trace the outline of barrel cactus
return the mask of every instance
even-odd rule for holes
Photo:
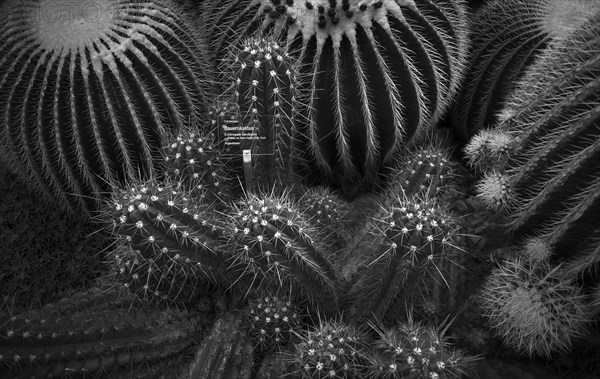
[[[600,6],[599,2],[584,0],[533,0],[529,1],[513,0],[493,0],[478,12],[473,21],[472,42],[468,56],[469,64],[464,85],[452,112],[456,131],[460,138],[465,141],[478,132],[496,122],[497,117],[502,117],[508,111],[502,109],[502,104],[516,84],[539,55],[545,52],[549,45],[554,39],[566,36],[588,19]]]
[[[210,1],[205,5],[209,37],[214,54],[220,59],[230,46],[238,46],[242,38],[260,30],[274,33],[287,47],[288,52],[299,59],[299,89],[305,96],[306,122],[298,128],[300,135],[306,136],[304,149],[327,182],[340,186],[348,197],[353,197],[359,190],[372,188],[381,167],[389,162],[401,146],[409,144],[424,133],[446,110],[461,81],[467,45],[467,26],[465,6],[461,1],[438,0],[336,1],[284,1],[244,0],[223,2]]]
[[[122,0],[99,0],[79,4],[69,1],[8,0],[3,6],[0,20],[0,158],[31,181],[32,187],[75,212],[85,214],[98,209],[102,203],[101,194],[109,193],[111,185],[153,173],[160,158],[159,152],[170,133],[194,125],[202,116],[207,90],[205,84],[209,76],[202,40],[171,0],[158,0],[144,3]]]

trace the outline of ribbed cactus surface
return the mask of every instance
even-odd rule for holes
[[[241,118],[240,144],[238,154],[241,154],[243,149],[251,149],[253,172],[256,182],[266,192],[276,189],[280,192],[286,187],[292,185],[296,179],[292,170],[294,158],[293,145],[295,130],[294,118],[295,114],[296,88],[295,60],[287,54],[282,46],[270,36],[253,35],[244,40],[238,52],[233,48],[230,66],[232,83]]]
[[[511,215],[511,229],[517,238],[532,234],[543,238],[554,247],[556,254],[567,256],[599,226],[600,202],[600,52],[600,12],[566,37],[555,39],[531,67],[508,99],[504,108],[505,117],[488,136],[503,135],[506,142],[497,153],[497,163],[491,165],[485,177],[479,184],[480,195],[491,207],[506,208]],[[470,154],[479,157],[481,151],[474,142]]]
[[[600,6],[597,1],[579,0],[495,0],[490,2],[477,13],[473,21],[472,41],[468,57],[469,65],[464,86],[452,111],[457,134],[465,141],[481,130],[495,123],[498,117],[505,117],[506,110],[502,110],[502,105],[512,89],[539,55],[545,51],[547,46],[553,39],[564,37],[592,15]]]
[[[97,210],[102,193],[110,192],[110,185],[151,174],[159,160],[159,151],[170,133],[189,126],[201,118],[206,96],[204,85],[208,77],[201,40],[171,1],[159,0],[142,3],[122,0],[99,0],[91,2],[11,0],[3,4],[0,25],[0,157],[26,176],[34,188],[40,189],[77,212]]]
[[[361,189],[372,187],[381,166],[389,162],[394,153],[423,133],[446,109],[461,80],[466,50],[466,20],[464,3],[458,1],[436,0],[406,1],[402,0],[374,1],[273,1],[245,0],[244,1],[208,2],[206,6],[208,33],[215,56],[222,57],[227,46],[237,46],[240,38],[259,30],[268,30],[287,43],[288,52],[299,58],[299,83],[308,119],[300,129],[300,134],[306,136],[305,149],[326,180],[341,187],[349,197]]]
[[[168,367],[167,358],[180,354],[194,343],[191,335],[196,331],[196,322],[190,319],[187,313],[174,310],[161,311],[130,308],[130,303],[88,301],[85,305],[77,304],[78,310],[53,307],[16,315],[0,314],[0,377],[7,378],[89,377],[116,377],[120,375],[132,377],[141,372],[149,376],[158,375]],[[102,297],[102,294],[94,294],[93,298]]]

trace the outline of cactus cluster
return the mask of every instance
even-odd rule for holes
[[[0,107],[0,159],[25,177],[34,189],[77,214],[86,214],[100,209],[112,185],[121,184],[131,179],[150,176],[158,171],[160,149],[172,132],[190,127],[202,119],[205,106],[210,66],[205,59],[203,42],[184,15],[178,14],[176,4],[169,0],[157,0],[141,4],[133,1],[114,0],[77,4],[67,1],[10,0],[4,4],[0,20]]]
[[[245,0],[222,2],[209,1],[206,5],[207,32],[217,59],[223,57],[226,49],[239,46],[242,39],[259,32],[274,34],[299,61],[299,89],[306,97],[307,118],[296,127],[303,138],[300,149],[310,151],[307,157],[330,184],[339,185],[348,197],[354,197],[360,189],[373,188],[381,167],[391,162],[394,154],[423,134],[442,115],[458,88],[462,75],[467,44],[466,10],[461,2],[440,0],[408,1],[269,1]]]
[[[540,55],[550,54],[552,41],[567,36],[600,9],[600,5],[596,1],[578,0],[533,0],[529,1],[511,0],[493,0],[486,4],[475,16],[472,22],[473,27],[469,55],[469,66],[466,72],[466,79],[453,109],[454,126],[460,138],[465,141],[480,131],[491,126],[511,112],[502,106],[518,82],[525,74],[530,66]]]
[[[600,144],[598,122],[600,114],[597,110],[599,89],[597,72],[600,67],[599,21],[600,11],[564,38],[556,37],[525,74],[504,105],[504,117],[493,130],[479,133],[465,149],[471,163],[486,173],[478,185],[480,196],[491,208],[504,210],[510,214],[510,231],[516,239],[531,235],[546,239],[557,255],[564,259],[599,227],[600,194]]]

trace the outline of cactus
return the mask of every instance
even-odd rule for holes
[[[297,368],[297,374],[302,378],[320,379],[331,378],[342,378],[346,379],[361,378],[367,363],[368,338],[365,332],[351,324],[334,320],[329,321],[320,321],[319,325],[300,334],[301,341],[295,345],[295,351],[291,358]]]
[[[269,192],[276,188],[280,192],[297,181],[294,175],[292,162],[297,159],[293,149],[295,131],[294,118],[296,113],[295,104],[297,94],[294,61],[271,36],[256,35],[244,39],[239,51],[232,50],[230,61],[231,79],[240,113],[242,130],[237,132],[241,135],[240,155],[245,148],[251,150],[254,176],[260,190]]]
[[[311,223],[315,223],[323,232],[331,235],[334,239],[339,238],[343,238],[346,233],[346,225],[344,225],[344,218],[348,213],[350,209],[349,204],[329,188],[321,186],[317,186],[307,189],[300,199],[300,207],[304,209],[304,212],[309,219]]]
[[[490,324],[506,345],[519,352],[534,356],[550,357],[553,353],[564,352],[570,349],[574,340],[583,336],[588,326],[589,315],[585,302],[585,297],[581,292],[579,287],[574,284],[564,274],[561,265],[555,267],[548,261],[530,261],[520,257],[506,261],[491,273],[483,287],[480,297],[483,313],[489,320]]]
[[[413,196],[419,194],[426,197],[433,197],[438,195],[450,178],[453,164],[449,158],[447,153],[441,149],[436,147],[427,147],[417,149],[406,154],[394,170],[389,174],[391,187],[388,191],[395,195],[404,193],[407,196]]]
[[[114,196],[114,233],[125,238],[132,248],[139,251],[145,262],[137,262],[135,257],[123,256],[125,265],[121,265],[122,274],[132,276],[135,280],[154,281],[153,285],[145,282],[140,289],[147,292],[165,280],[172,283],[173,287],[167,287],[165,292],[158,294],[163,297],[170,294],[176,297],[187,292],[178,289],[191,285],[195,286],[208,283],[230,283],[240,278],[230,276],[237,272],[230,262],[231,257],[221,250],[227,243],[223,224],[216,218],[217,214],[209,206],[190,199],[185,192],[175,191],[169,183],[162,185],[152,181],[132,188],[128,191],[117,192]],[[133,262],[127,266],[127,261]],[[141,272],[142,267],[147,271]],[[141,268],[135,268],[141,264]]]
[[[255,346],[259,346],[261,350],[266,352],[279,351],[291,341],[299,326],[301,316],[297,307],[288,296],[267,295],[263,295],[258,298],[250,301],[249,311],[247,314],[247,322],[250,326],[250,334],[255,342]]]
[[[247,199],[238,203],[231,218],[233,225],[231,237],[236,263],[243,267],[266,287],[273,285],[284,288],[290,285],[310,298],[313,304],[321,304],[324,308],[333,306],[336,279],[336,275],[329,260],[323,254],[328,250],[317,230],[291,200],[284,196],[265,195],[261,196],[250,194]]]
[[[165,158],[165,175],[172,181],[178,183],[178,189],[187,193],[196,201],[218,207],[229,200],[229,193],[228,186],[232,186],[226,173],[225,162],[221,157],[221,153],[215,146],[214,135],[210,134],[205,136],[193,133],[178,134],[174,142],[163,148],[163,154]]]
[[[397,203],[387,209],[387,214],[373,221],[368,228],[369,232],[378,241],[369,256],[369,260],[361,271],[359,279],[353,285],[349,292],[353,302],[353,318],[380,318],[399,301],[408,299],[415,300],[428,299],[435,295],[441,286],[449,286],[445,279],[446,271],[453,261],[457,248],[453,242],[457,231],[456,221],[433,200],[398,197]]]
[[[387,378],[436,379],[470,377],[471,365],[480,358],[467,355],[459,350],[452,348],[449,339],[445,334],[450,324],[437,327],[423,326],[409,317],[408,321],[391,328],[385,328],[374,324],[370,324],[378,336],[374,350],[371,355],[371,362],[369,366],[369,374],[365,377],[374,378]]]
[[[228,379],[232,378],[245,379],[250,379],[252,374],[253,358],[253,350],[250,338],[241,328],[243,322],[241,316],[233,313],[228,313],[216,321],[209,335],[204,340],[199,350],[197,351],[194,362],[190,368],[188,377],[191,379]]]
[[[502,105],[519,80],[539,55],[546,53],[549,44],[555,39],[567,35],[600,8],[597,2],[584,0],[533,0],[529,1],[511,0],[496,0],[490,2],[478,12],[473,21],[472,42],[468,57],[469,64],[463,88],[453,108],[454,127],[459,136],[464,142],[481,130],[490,126],[507,115],[506,110],[502,110]]]
[[[512,136],[506,131],[495,129],[484,129],[471,138],[464,148],[465,157],[467,161],[468,166],[478,173],[486,172],[501,164],[508,154],[508,150],[513,140]]]
[[[188,313],[172,310],[162,311],[131,308],[129,302],[120,305],[101,301],[98,303],[89,302],[88,307],[82,309],[82,304],[77,304],[78,310],[66,311],[52,307],[17,315],[0,315],[0,376],[15,378],[39,378],[71,376],[106,375],[113,377],[120,375],[133,375],[148,368],[154,368],[152,375],[159,375],[169,365],[164,360],[183,352],[194,344],[190,336],[196,332],[196,323],[190,320]]]
[[[495,128],[511,136],[506,155],[490,170],[479,184],[480,196],[493,208],[497,203],[511,215],[510,230],[516,240],[531,234],[544,239],[552,246],[557,257],[564,259],[599,226],[600,195],[600,131],[598,124],[600,117],[598,96],[600,92],[598,71],[600,67],[600,12],[564,38],[556,38],[530,68],[506,102],[505,113],[509,115]]]
[[[110,0],[81,4],[65,1],[10,0],[3,5],[0,23],[0,118],[0,158],[29,180],[31,186],[76,213],[88,214],[101,208],[103,197],[110,192],[111,185],[153,174],[160,160],[159,152],[170,133],[193,125],[201,118],[206,90],[203,85],[209,76],[200,40],[186,19],[177,14],[177,7],[170,0],[158,0],[143,3],[121,0]]]
[[[445,111],[461,80],[467,46],[466,12],[463,2],[442,0],[402,1],[358,1],[354,0],[332,1],[273,1],[246,0],[223,2],[207,2],[206,10],[208,34],[215,55],[220,59],[228,46],[238,46],[241,39],[258,31],[271,32],[287,44],[288,53],[298,56],[300,77],[313,79],[299,80],[300,93],[307,93],[307,122],[298,126],[299,134],[307,136],[307,145],[298,149],[310,151],[310,157],[327,181],[340,186],[347,197],[353,197],[359,190],[373,188],[380,168],[390,162],[395,152],[422,135]]]

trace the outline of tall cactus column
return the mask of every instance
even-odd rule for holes
[[[99,194],[110,192],[110,185],[150,174],[160,158],[159,152],[171,131],[188,127],[199,120],[205,99],[208,66],[201,54],[201,39],[184,18],[178,14],[176,5],[168,0],[159,0],[142,3],[122,0],[96,0],[92,2],[10,0],[4,4],[0,22],[0,158],[10,163],[39,189],[77,212],[88,212],[98,209],[101,203]]]
[[[296,92],[294,61],[275,40],[267,36],[253,36],[245,40],[240,51],[236,53],[231,64],[232,76],[236,100],[239,106],[243,128],[248,129],[247,136],[241,136],[241,150],[245,148],[250,149],[254,157],[253,171],[258,183],[267,191],[275,187],[283,188],[294,183],[292,170],[294,126],[293,118],[296,111],[294,107]]]
[[[269,1],[209,2],[205,7],[209,25],[216,25],[208,32],[215,54],[218,58],[229,45],[237,46],[243,37],[260,30],[270,30],[288,43],[288,52],[300,59],[299,77],[299,87],[302,93],[306,90],[307,122],[300,129],[300,135],[306,135],[305,148],[327,182],[340,186],[348,197],[352,197],[357,191],[372,188],[381,166],[388,163],[401,146],[411,143],[438,119],[446,109],[461,80],[466,49],[466,17],[463,2],[440,0],[403,1]]]

